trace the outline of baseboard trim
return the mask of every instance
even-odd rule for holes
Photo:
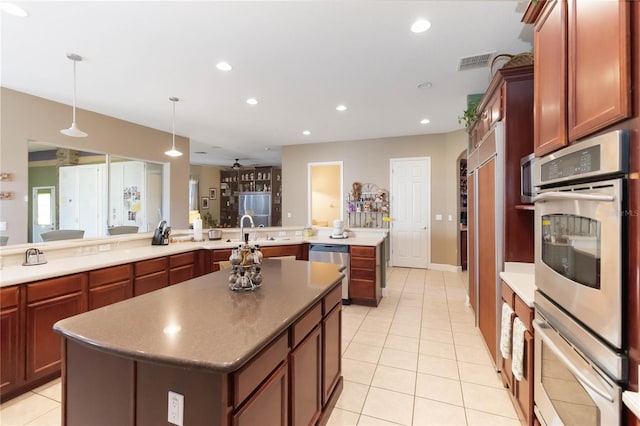
[[[444,264],[431,263],[429,269],[441,271],[452,272],[461,272],[463,267],[454,265]]]

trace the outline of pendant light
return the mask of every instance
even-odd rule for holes
[[[173,157],[177,157],[182,156],[182,153],[176,149],[175,142],[175,103],[179,101],[180,99],[176,97],[170,97],[169,99],[173,104],[173,119],[172,142],[172,148],[169,150],[165,152],[165,155]]]
[[[89,135],[82,131],[77,127],[76,122],[76,63],[83,60],[82,56],[72,53],[67,54],[67,58],[73,61],[73,117],[71,127],[67,129],[59,130],[62,134],[73,137],[86,137]]]

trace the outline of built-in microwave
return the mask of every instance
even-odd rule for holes
[[[532,203],[535,196],[534,185],[534,172],[535,156],[533,153],[529,155],[524,157],[520,160],[521,178],[520,193],[521,191],[521,203],[526,204]]]

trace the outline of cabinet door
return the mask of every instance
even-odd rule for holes
[[[569,60],[568,66],[569,94],[569,141],[575,141],[630,116],[631,109],[630,58],[630,1],[587,1],[569,0],[568,5],[568,38]]]
[[[169,285],[173,285],[182,282],[192,279],[195,275],[195,268],[193,264],[189,264],[191,265],[186,265],[171,269],[169,272]]]
[[[468,175],[467,183],[468,193],[467,223],[468,231],[468,289],[469,301],[477,319],[477,310],[476,297],[477,292],[476,271],[477,266],[476,255],[476,232],[477,228],[476,223],[477,219],[476,214],[476,196],[475,192],[476,188],[477,170],[476,172]]]
[[[166,287],[168,284],[168,271],[162,271],[135,278],[134,285],[134,296],[138,296],[158,289]]]
[[[288,425],[288,363],[283,363],[271,376],[265,384],[259,388],[256,392],[238,412],[233,415],[232,422],[233,426],[253,426],[257,425],[284,426]]]
[[[547,2],[535,27],[534,43],[534,153],[539,157],[556,150],[567,145],[567,46],[566,36],[567,31],[566,2],[554,0]]]
[[[321,414],[321,385],[322,351],[321,327],[317,327],[290,353],[290,363],[291,385],[290,393],[291,397],[291,425],[314,425]]]
[[[478,169],[478,219],[477,224],[478,230],[478,311],[479,327],[493,360],[496,360],[497,317],[496,299],[497,295],[496,258],[496,228],[495,219],[496,215],[495,196],[495,165],[496,161],[495,157]]]
[[[10,287],[0,290],[0,302],[2,306],[0,310],[0,346],[2,349],[0,352],[0,392],[5,393],[9,391],[17,385],[20,381],[20,369],[19,322],[18,301],[19,287]]]
[[[80,313],[85,310],[83,292],[75,292],[70,294],[37,301],[27,305],[27,359],[26,374],[27,380],[34,380],[59,371],[61,367],[61,337],[53,331],[52,326],[58,321]]]
[[[342,306],[338,303],[330,313],[326,315],[322,322],[322,339],[323,343],[322,348],[322,406],[326,405],[341,375],[341,316]]]
[[[523,358],[524,375],[523,379],[519,381],[514,380],[515,384],[515,394],[516,400],[523,414],[528,425],[534,425],[534,414],[533,409],[534,401],[533,397],[534,387],[534,383],[533,379],[534,375],[534,369],[533,365],[534,361],[534,337],[528,329],[525,333],[524,360]]]

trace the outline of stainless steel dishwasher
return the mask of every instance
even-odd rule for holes
[[[342,265],[341,272],[345,273],[345,278],[343,279],[342,294],[342,304],[346,305],[350,304],[349,293],[349,245],[311,243],[309,246],[309,261],[315,262],[332,263],[330,264]]]

